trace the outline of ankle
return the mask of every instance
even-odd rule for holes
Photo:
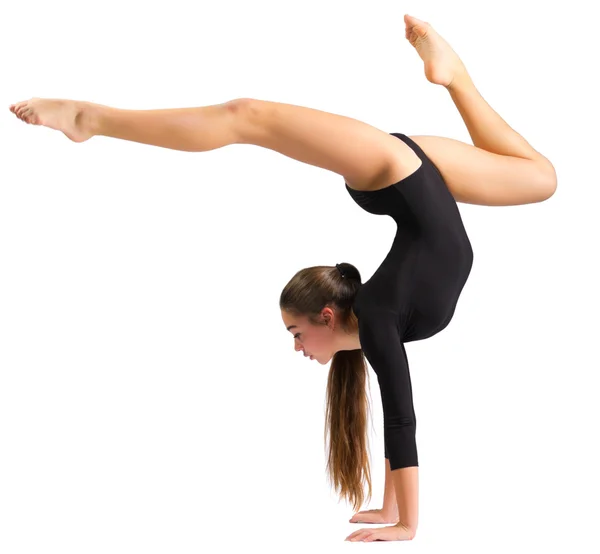
[[[449,85],[446,85],[447,90],[450,92],[454,92],[470,88],[474,86],[474,84],[466,70],[457,73],[454,77]]]
[[[105,117],[105,111],[106,107],[89,102],[80,102],[78,107],[80,110],[77,117],[76,122],[80,129],[93,136],[102,134],[102,123]]]

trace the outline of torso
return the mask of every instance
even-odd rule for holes
[[[397,224],[397,231],[389,253],[369,280],[364,283],[355,300],[354,309],[358,318],[362,309],[373,307],[396,312],[404,342],[427,338],[445,328],[451,320],[459,297],[470,272],[473,260],[473,253],[457,205],[436,168],[415,143],[403,134],[393,134],[413,148],[419,159],[419,165],[416,170],[393,184],[384,187],[359,190],[346,186],[349,193],[356,203],[368,212],[377,215],[390,215]]]

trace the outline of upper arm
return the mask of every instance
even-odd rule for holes
[[[381,395],[384,420],[384,434],[386,453],[390,460],[391,469],[419,465],[416,446],[416,416],[414,410],[412,389],[408,361],[397,322],[397,313],[380,309],[363,309],[359,318],[359,331],[361,346],[366,357],[377,376]]]

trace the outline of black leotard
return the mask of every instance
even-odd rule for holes
[[[401,133],[390,133],[409,145],[422,161],[422,165],[411,175],[385,188],[373,191],[359,191],[346,186],[349,193],[359,206],[372,214],[392,216],[398,226],[390,251],[374,274],[360,288],[353,305],[353,309],[358,319],[361,348],[377,376],[380,388],[384,420],[385,457],[389,458],[391,470],[418,465],[416,441],[416,418],[414,410],[411,381],[404,343],[428,338],[441,331],[449,324],[473,263],[473,252],[455,200],[446,185],[438,169],[413,140]]]

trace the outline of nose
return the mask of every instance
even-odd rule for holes
[[[295,344],[295,351],[303,351],[303,355],[306,357],[309,355],[304,351],[303,347],[297,344]]]

